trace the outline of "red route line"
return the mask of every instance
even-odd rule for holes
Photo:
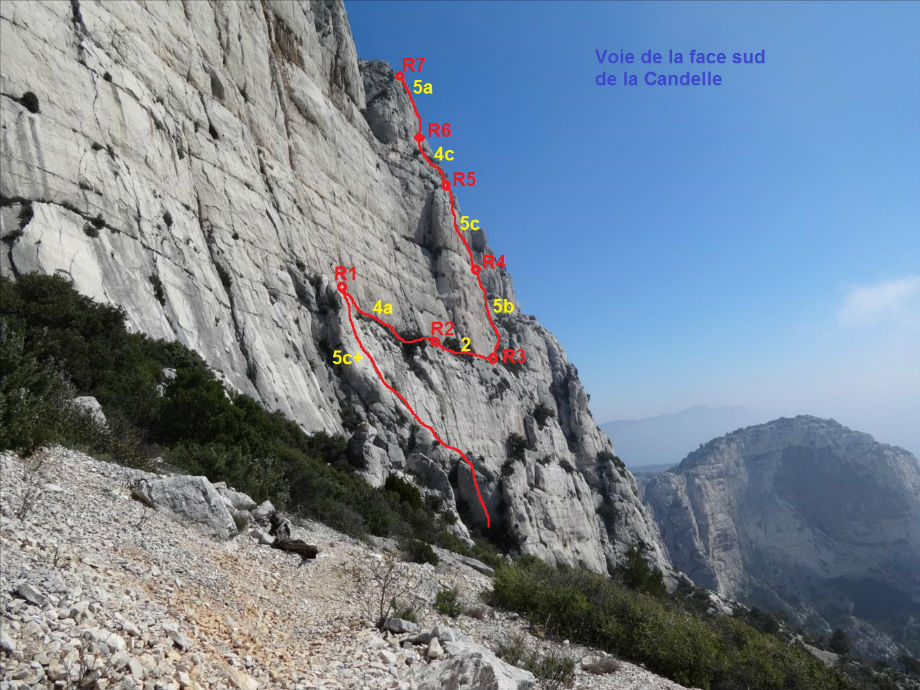
[[[442,168],[429,158],[422,147],[425,138],[421,131],[422,121],[410,89],[406,83],[403,72],[397,72],[394,77],[402,83],[419,123],[419,129],[414,138],[417,143],[419,151],[424,158],[440,175],[442,182],[442,189],[448,192],[453,223],[455,231],[465,247],[469,256],[472,271],[476,276],[478,284],[483,294],[484,304],[489,322],[495,334],[497,341],[493,352],[497,354],[501,338],[500,334],[493,320],[491,310],[488,304],[487,294],[481,279],[481,267],[475,263],[471,248],[459,228],[456,215],[455,199],[447,177]]]
[[[475,467],[463,451],[444,442],[435,431],[433,427],[423,421],[400,392],[386,382],[376,362],[359,337],[352,316],[352,306],[360,312],[353,297],[347,290],[347,283],[338,283],[338,288],[346,302],[349,322],[356,340],[361,350],[371,363],[378,377],[384,386],[399,398],[419,424],[427,429],[442,446],[456,452],[466,463],[470,468],[476,492],[486,518],[487,528],[490,527],[490,517],[483,500],[476,477]]]
[[[352,309],[390,330],[397,340],[405,344],[412,344],[426,342],[447,352],[457,355],[466,355],[487,360],[493,364],[497,363],[501,336],[493,319],[486,290],[482,283],[480,266],[476,264],[471,247],[459,228],[456,213],[455,198],[448,179],[442,168],[432,161],[422,147],[425,138],[421,131],[422,121],[414,99],[402,72],[397,72],[394,77],[402,83],[418,122],[418,131],[414,137],[420,153],[428,164],[438,171],[442,181],[441,188],[448,192],[454,229],[467,251],[471,265],[471,269],[483,294],[484,304],[489,323],[496,337],[496,342],[491,355],[486,355],[470,352],[458,352],[444,347],[436,337],[425,337],[408,340],[399,335],[394,326],[371,314],[362,310],[349,292],[347,282],[341,282],[336,286],[346,302],[349,323],[355,338],[361,350],[371,363],[381,383],[401,401],[420,425],[427,429],[441,445],[457,453],[470,468],[477,496],[486,518],[487,528],[490,527],[490,517],[479,488],[474,465],[463,451],[444,442],[438,435],[433,427],[423,421],[404,397],[386,381],[373,357],[365,347],[359,337],[352,315]]]
[[[393,325],[383,320],[371,313],[366,312],[359,307],[353,296],[349,294],[348,296],[353,300],[353,305],[357,312],[363,316],[373,320],[391,331],[395,338],[404,344],[414,344],[425,342],[446,352],[457,355],[469,356],[485,360],[494,363],[498,360],[492,355],[484,355],[469,351],[454,351],[442,345],[438,337],[422,337],[410,340],[405,339],[398,333]]]

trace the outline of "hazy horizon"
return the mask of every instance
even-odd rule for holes
[[[663,464],[677,464],[701,444],[732,432],[739,428],[768,423],[782,417],[789,418],[808,413],[768,415],[759,413],[745,406],[738,405],[717,407],[701,405],[696,405],[677,411],[641,417],[618,419],[598,420],[598,425],[611,437],[616,451],[630,467],[640,467]],[[623,431],[614,431],[611,427],[615,425],[633,425],[638,426],[657,421],[667,422],[697,411],[726,414],[727,421],[720,429],[703,427],[704,433],[696,434],[694,440],[680,445],[670,444],[679,449],[668,455],[651,458],[646,457],[646,453],[636,453],[634,449],[636,442],[633,434],[625,435]],[[911,453],[920,463],[920,453],[917,448],[887,440],[867,430],[848,424],[843,420],[832,417],[823,417],[827,419],[833,419],[852,430],[868,433],[878,442],[901,447]],[[664,443],[653,436],[648,445],[659,445]],[[675,441],[680,439],[680,434],[670,434],[676,437]]]

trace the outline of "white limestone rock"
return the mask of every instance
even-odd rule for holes
[[[239,511],[250,511],[258,507],[253,499],[244,493],[224,486],[214,485],[222,499],[231,507]]]
[[[104,427],[107,423],[106,417],[98,400],[92,396],[78,396],[72,400],[74,406],[80,410],[87,413],[94,422],[99,425]]]
[[[445,635],[446,630],[438,629],[438,635],[429,642],[429,656],[433,642],[439,642],[426,673],[419,679],[418,690],[528,690],[535,685],[536,679],[531,672],[513,666],[497,658],[493,652],[459,632]],[[442,661],[435,661],[439,646],[447,657]]]
[[[180,342],[198,351],[231,390],[247,393],[313,432],[343,433],[342,408],[377,430],[377,439],[359,445],[367,480],[378,486],[413,453],[423,454],[442,471],[424,470],[441,494],[449,496],[443,477],[458,477],[462,519],[472,525],[483,518],[466,468],[456,454],[436,446],[396,397],[381,384],[366,358],[353,366],[332,366],[331,350],[358,352],[331,267],[355,266],[357,274],[348,289],[365,311],[379,299],[394,305],[391,322],[402,335],[430,334],[431,321],[452,321],[476,352],[491,352],[495,339],[465,248],[453,230],[448,196],[412,138],[418,125],[408,99],[386,63],[358,61],[343,2],[77,3],[81,21],[75,22],[71,4],[9,1],[0,8],[0,42],[3,137],[0,193],[11,202],[0,210],[0,234],[11,237],[0,256],[3,274],[57,273],[69,278],[83,295],[124,308],[130,329]],[[517,312],[498,320],[502,348],[526,349],[527,363],[513,369],[450,355],[426,345],[405,349],[384,329],[356,315],[358,334],[388,380],[444,440],[471,456],[496,529],[504,529],[527,553],[605,571],[633,544],[642,544],[650,562],[665,567],[656,532],[628,472],[603,475],[597,453],[613,450],[588,410],[586,393],[557,341],[517,301],[510,276],[503,268],[482,270],[487,296],[515,301]],[[526,470],[505,482],[506,439],[513,432],[531,441]],[[494,253],[483,230],[468,235],[476,263]],[[526,421],[539,403],[554,411],[542,428]],[[17,99],[27,92],[35,93],[39,112],[31,112]],[[605,502],[616,507],[603,522],[594,513]],[[524,485],[524,477],[545,482],[538,490]],[[550,457],[545,470],[533,463]]]
[[[237,528],[227,506],[217,491],[205,476],[174,476],[161,478],[144,478],[137,480],[132,490],[143,502],[166,510],[181,521],[191,523],[219,539],[227,539],[237,534]]]

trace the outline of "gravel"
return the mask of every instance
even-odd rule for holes
[[[269,548],[247,535],[220,542],[130,498],[129,483],[150,474],[95,460],[75,451],[53,446],[24,461],[9,452],[0,454],[0,690],[74,687],[79,678],[87,681],[86,687],[137,690],[193,690],[197,688],[374,689],[411,690],[429,663],[438,663],[443,650],[435,628],[453,626],[493,651],[513,633],[522,634],[532,647],[590,661],[604,656],[587,648],[551,642],[532,635],[517,616],[493,610],[482,602],[481,593],[490,589],[491,578],[465,560],[440,550],[440,565],[406,564],[415,584],[407,600],[415,610],[419,633],[412,625],[392,624],[400,633],[374,630],[349,574],[356,563],[374,562],[391,543],[384,539],[365,544],[314,522],[294,520],[294,536],[319,546],[319,558],[303,566],[299,557]],[[678,690],[682,687],[623,661],[615,672],[597,675],[579,668],[574,687],[602,690]],[[432,608],[437,590],[457,586],[469,615],[449,619]]]

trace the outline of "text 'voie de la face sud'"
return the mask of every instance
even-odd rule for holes
[[[595,75],[595,86],[701,87],[717,87],[726,84],[727,69],[740,68],[766,64],[766,50],[729,52],[692,49],[688,51],[669,49],[662,51],[649,49],[642,52],[635,52],[622,49],[594,48],[596,63],[606,68]]]

